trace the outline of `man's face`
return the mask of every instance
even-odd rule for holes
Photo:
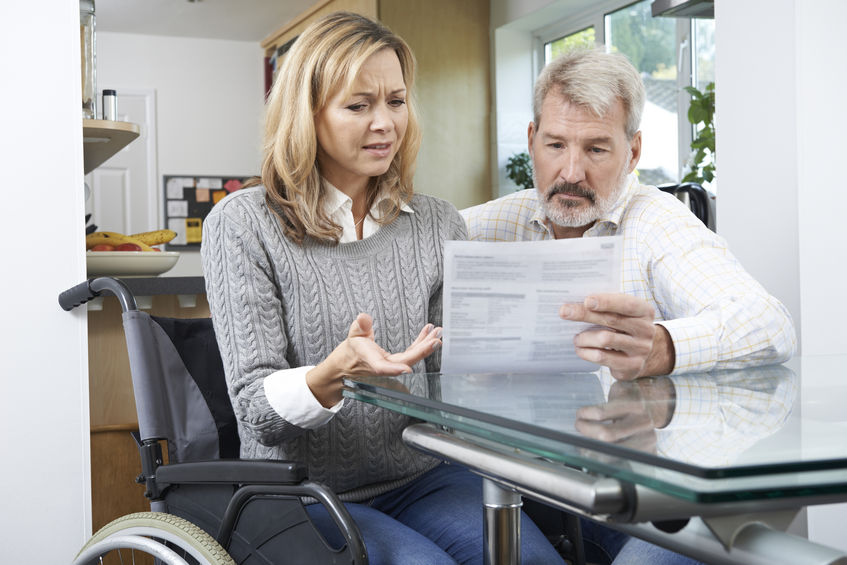
[[[528,133],[530,154],[533,161],[534,179],[546,217],[552,222],[557,237],[571,237],[580,235],[614,205],[624,187],[626,177],[635,167],[640,156],[641,142],[640,131],[628,140],[625,131],[625,114],[623,105],[618,99],[604,117],[596,117],[589,109],[572,104],[552,89],[543,102],[539,124],[530,123]],[[576,230],[563,230],[558,228],[580,228]]]

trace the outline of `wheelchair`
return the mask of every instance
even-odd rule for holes
[[[60,307],[68,311],[104,293],[116,296],[121,306],[140,432],[133,434],[139,450],[142,471],[135,481],[143,485],[152,511],[130,514],[116,519],[96,532],[75,557],[73,564],[136,563],[139,556],[152,556],[158,563],[220,565],[228,564],[265,565],[291,563],[368,564],[367,553],[358,527],[336,495],[324,485],[309,480],[306,465],[295,461],[239,460],[239,441],[236,421],[227,392],[222,363],[211,320],[161,318],[139,311],[131,291],[121,280],[109,277],[90,279],[59,294]],[[313,525],[304,506],[315,503],[325,506],[346,543],[341,547],[331,547]],[[167,445],[168,463],[164,462],[163,442]]]
[[[713,201],[713,195],[698,183],[690,182],[677,184],[671,183],[658,185],[657,188],[662,191],[673,195],[677,197],[691,209],[692,213],[700,219],[707,227],[713,231],[716,229],[715,220],[715,205]]]

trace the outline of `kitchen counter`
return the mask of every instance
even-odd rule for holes
[[[175,277],[160,276],[156,277],[128,277],[119,279],[126,284],[136,297],[141,296],[176,295],[188,295],[205,294],[205,286],[204,277],[200,276],[192,276]]]
[[[116,277],[126,284],[135,298],[139,309],[148,310],[152,308],[152,297],[175,297],[180,308],[193,308],[197,306],[197,295],[201,296],[205,299],[205,279],[201,276],[180,276],[174,277],[159,276],[155,277]],[[103,295],[88,302],[87,307],[89,311],[99,311],[103,309]]]

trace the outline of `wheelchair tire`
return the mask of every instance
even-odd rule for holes
[[[191,522],[170,514],[158,512],[140,512],[118,518],[100,529],[79,552],[73,564],[82,565],[89,563],[100,563],[99,556],[123,549],[142,555],[154,555],[169,565],[186,563],[202,565],[235,565],[234,561],[213,537]],[[157,546],[167,548],[159,554],[135,544],[130,544],[125,541],[142,538],[158,551]],[[177,559],[168,560],[169,551],[176,554]]]

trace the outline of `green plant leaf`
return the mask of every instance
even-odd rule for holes
[[[520,187],[524,189],[532,188],[533,184],[532,175],[532,168],[530,156],[527,152],[515,153],[507,159],[506,168],[507,177]]]
[[[693,124],[705,121],[708,116],[708,112],[701,106],[694,101],[693,100],[688,112],[688,120]]]
[[[688,85],[683,89],[691,95],[687,116],[689,122],[695,126],[702,124],[691,143],[692,154],[691,159],[691,170],[683,177],[682,182],[711,182],[715,177],[715,140],[714,117],[715,102],[714,83],[706,84],[702,92],[694,87]]]
[[[684,90],[693,96],[697,98],[698,98],[702,97],[702,93],[698,90],[695,88],[691,86],[686,86],[685,85]]]

